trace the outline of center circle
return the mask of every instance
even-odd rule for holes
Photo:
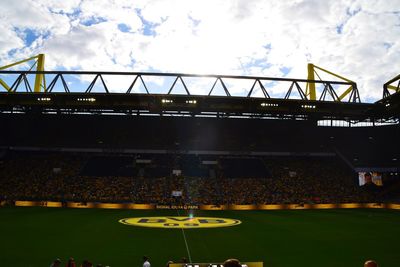
[[[126,225],[143,227],[162,228],[182,228],[186,229],[201,228],[209,228],[226,227],[233,226],[241,224],[241,221],[239,220],[227,218],[203,217],[172,216],[165,216],[161,217],[144,217],[126,218],[119,220],[119,222]]]

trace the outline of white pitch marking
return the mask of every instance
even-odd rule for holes
[[[192,263],[191,255],[190,252],[186,237],[185,233],[183,228],[181,228],[185,244],[188,256],[189,262]],[[179,211],[180,210],[177,210],[178,216],[180,216]]]

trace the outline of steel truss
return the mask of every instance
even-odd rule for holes
[[[400,74],[398,75],[387,82],[383,85],[383,98],[386,98],[393,94],[398,93],[400,93]]]
[[[104,93],[116,92],[113,88],[109,88],[105,81],[104,76],[128,76],[132,77],[132,81],[129,87],[125,89],[122,93],[129,94],[134,93],[132,90],[137,83],[141,83],[147,94],[152,94],[150,87],[143,77],[149,77],[158,78],[169,77],[174,78],[174,81],[168,89],[167,95],[173,95],[173,92],[179,82],[183,87],[187,96],[192,95],[184,78],[216,79],[209,90],[207,96],[211,96],[218,85],[219,84],[227,97],[233,96],[224,80],[228,79],[235,80],[248,80],[252,82],[246,97],[251,98],[257,86],[263,92],[263,98],[271,98],[270,94],[264,84],[274,82],[285,82],[289,84],[287,91],[283,99],[291,99],[294,91],[296,91],[301,100],[311,100],[301,86],[300,83],[313,84],[322,84],[324,89],[321,94],[320,101],[327,101],[328,93],[334,101],[341,102],[343,98],[340,98],[334,90],[334,86],[341,85],[350,86],[352,95],[348,98],[348,102],[360,102],[360,98],[353,95],[358,96],[358,91],[355,83],[346,81],[329,81],[302,79],[244,76],[218,75],[203,75],[175,73],[158,73],[136,72],[100,72],[78,71],[8,71],[0,70],[0,74],[13,75],[18,75],[10,87],[3,80],[0,84],[9,92],[36,92],[27,77],[29,75],[41,75],[45,81],[50,75],[54,76],[48,84],[48,86],[43,86],[42,92],[47,93],[52,93],[57,83],[61,84],[65,93],[76,92],[92,93],[94,87],[97,83],[101,83]],[[66,81],[65,75],[94,76],[94,77],[86,88],[78,87],[71,88]]]
[[[0,88],[2,87],[9,93],[21,91],[30,92],[37,92],[52,93],[57,83],[61,83],[63,89],[65,93],[74,92],[80,92],[91,93],[97,82],[101,83],[105,93],[116,92],[115,88],[109,88],[104,78],[105,75],[114,76],[120,75],[127,77],[132,77],[130,85],[123,93],[128,94],[134,93],[133,88],[137,83],[141,83],[146,93],[149,94],[153,91],[142,77],[163,78],[167,77],[175,79],[167,91],[167,95],[173,94],[173,91],[179,83],[183,86],[186,95],[191,95],[189,88],[185,80],[187,78],[210,79],[215,79],[211,88],[203,88],[208,90],[208,96],[211,96],[218,85],[222,86],[223,91],[227,97],[233,96],[230,91],[229,86],[227,86],[226,79],[241,80],[251,81],[251,87],[247,88],[247,97],[252,97],[257,87],[260,89],[264,98],[271,98],[271,94],[265,84],[269,83],[284,82],[289,85],[283,99],[291,99],[294,91],[301,100],[317,100],[316,95],[316,84],[323,87],[319,100],[326,101],[330,99],[334,101],[341,102],[350,94],[347,102],[361,102],[356,83],[341,76],[321,68],[312,64],[308,64],[308,79],[297,79],[265,77],[234,76],[224,75],[203,75],[176,73],[158,73],[136,72],[99,72],[77,71],[44,71],[45,54],[39,54],[39,55],[4,66],[0,68],[0,73],[8,78],[8,83],[0,78]],[[74,84],[72,89],[66,80],[65,75],[74,76],[79,76],[79,80],[87,81],[87,75],[94,75],[94,77],[86,88]],[[340,79],[340,81],[323,81],[316,71],[317,69]],[[19,71],[7,70],[15,66],[33,62],[28,71]],[[349,86],[340,96],[333,87],[343,85]],[[27,75],[36,77],[33,86]],[[300,83],[307,83],[304,91]],[[12,83],[12,75],[17,76]],[[51,79],[47,87],[46,79]],[[319,80],[315,80],[315,74]],[[36,67],[36,71],[32,70]]]

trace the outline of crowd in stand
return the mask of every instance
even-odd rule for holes
[[[105,202],[123,202],[165,204],[265,204],[298,203],[334,203],[357,202],[379,202],[383,201],[379,190],[367,190],[358,185],[357,175],[336,159],[294,158],[264,159],[264,163],[269,171],[268,177],[252,178],[231,178],[218,173],[213,177],[188,177],[184,175],[152,178],[139,176],[84,176],[80,174],[86,158],[79,155],[59,154],[55,153],[50,155],[32,156],[14,156],[0,160],[0,200],[39,200]],[[182,193],[174,196],[173,191]]]

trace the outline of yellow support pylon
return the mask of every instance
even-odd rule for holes
[[[315,83],[307,83],[306,86],[306,96],[307,96],[309,100],[316,100],[316,90]],[[314,65],[311,63],[310,62],[307,66],[308,71],[308,75],[307,79],[310,80],[315,80],[314,72]]]
[[[355,82],[342,76],[322,68],[311,63],[309,63],[307,67],[308,71],[308,75],[307,79],[310,80],[315,80],[315,76],[316,70],[314,69],[317,69],[329,74],[342,80],[346,81],[350,83],[355,84]],[[307,82],[306,87],[306,95],[309,99],[310,100],[316,100],[316,87],[314,82]],[[349,94],[350,94],[353,89],[352,85],[339,96],[337,101],[341,101],[342,100]]]
[[[45,79],[44,74],[36,74],[34,89],[34,92],[41,92],[41,86],[43,82],[43,90],[44,92],[46,87],[45,83]],[[37,62],[37,71],[44,71],[44,64],[45,56],[44,54],[40,54],[36,57],[38,57]]]
[[[400,92],[400,88],[396,86],[390,85],[388,85],[387,88],[395,91],[396,92]],[[391,80],[400,80],[400,74],[398,75]]]
[[[34,64],[31,66],[31,70],[36,64],[36,71],[44,71],[45,54],[39,54],[37,55],[20,61],[4,66],[0,67],[0,71],[1,70],[7,69],[12,67],[32,60],[36,60]],[[45,91],[46,89],[46,85],[45,78],[44,74],[36,74],[34,88],[34,92],[38,92]],[[0,85],[4,87],[8,92],[12,91],[10,87],[7,85],[8,84],[1,79],[0,80]]]

